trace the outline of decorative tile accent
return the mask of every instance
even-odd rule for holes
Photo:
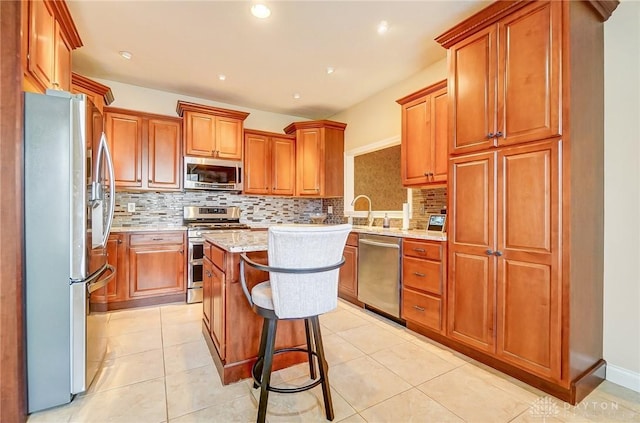
[[[323,209],[322,199],[305,199],[281,197],[251,196],[205,191],[185,191],[183,192],[116,192],[115,203],[114,226],[134,226],[183,225],[183,207],[192,205],[199,206],[238,206],[241,210],[240,222],[254,226],[267,225],[275,223],[311,223],[310,218],[311,213],[320,213]],[[127,211],[127,203],[135,203],[136,211],[132,213]],[[334,216],[336,212],[334,207]]]

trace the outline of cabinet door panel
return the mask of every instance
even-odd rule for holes
[[[494,352],[494,311],[495,307],[494,298],[494,260],[493,256],[467,254],[455,251],[452,247],[453,252],[450,257],[450,270],[448,306],[448,333],[451,338],[488,352]]]
[[[106,133],[110,148],[114,164],[115,180],[116,186],[129,187],[142,187],[142,173],[141,169],[142,153],[142,118],[137,116],[113,113],[106,113]]]
[[[215,149],[217,150],[216,157],[227,159],[231,159],[242,160],[242,122],[236,119],[217,117],[215,119]]]
[[[186,143],[185,152],[186,155],[213,156],[215,131],[215,117],[207,114],[194,112],[184,112],[185,134],[185,139]]]
[[[211,320],[211,334],[215,345],[218,350],[221,359],[225,359],[226,355],[225,340],[226,342],[225,329],[226,314],[225,287],[225,274],[215,266],[211,266],[212,278],[211,305],[212,309]]]
[[[53,87],[66,91],[71,91],[71,47],[67,42],[63,34],[60,25],[56,23],[55,26],[55,47],[54,70],[54,74]]]
[[[491,26],[457,44],[450,49],[449,89],[451,105],[449,109],[452,113],[452,132],[450,136],[450,152],[454,154],[485,149],[495,146],[495,138],[491,138],[487,134],[495,132],[496,122],[496,82],[497,53],[496,46],[497,42],[495,26]]]
[[[432,123],[431,127],[432,133],[432,151],[431,156],[433,161],[431,182],[443,182],[447,180],[448,162],[448,96],[447,89],[445,88],[432,94]]]
[[[558,279],[549,265],[506,260],[499,266],[498,277],[499,281],[498,306],[498,343],[497,352],[503,359],[528,370],[547,377],[560,378],[561,334],[560,292]]]
[[[470,247],[474,247],[486,250],[494,246],[494,215],[495,201],[494,197],[495,171],[495,153],[488,153],[472,156],[468,156],[452,161],[450,173],[451,184],[450,185],[452,210],[449,222],[449,236],[452,244],[459,246],[464,245]]]
[[[54,81],[55,17],[47,4],[42,0],[29,1],[30,13],[30,25],[29,48],[28,70],[42,86],[42,89],[51,88]]]
[[[498,98],[502,105],[498,119],[498,127],[504,134],[504,138],[498,138],[499,144],[504,145],[524,142],[547,138],[559,134],[560,72],[561,31],[560,33],[561,2],[540,2],[519,11],[502,20],[499,25],[500,52],[499,61]]]
[[[107,254],[107,262],[115,268],[115,272],[114,279],[109,282],[106,286],[95,291],[91,295],[91,303],[102,303],[123,301],[128,299],[128,281],[126,277],[126,248],[123,242],[124,238],[124,234],[111,234],[107,242],[106,252]]]
[[[402,151],[402,176],[403,184],[408,185],[426,184],[429,180],[426,173],[431,172],[430,165],[432,159],[431,138],[431,97],[424,97],[407,104],[403,106],[403,143],[401,147]]]
[[[129,248],[130,297],[141,297],[159,294],[185,292],[184,277],[184,257],[182,245],[149,245]]]
[[[266,194],[270,193],[271,179],[271,167],[270,146],[269,137],[255,134],[246,134],[245,141],[244,174],[245,174],[244,185],[244,192],[248,194]]]
[[[296,157],[297,157],[296,167],[297,179],[296,190],[299,195],[306,195],[314,196],[321,195],[320,188],[320,172],[324,165],[324,155],[322,149],[322,141],[320,129],[306,129],[298,132]]]
[[[212,293],[213,275],[212,270],[213,264],[206,256],[203,260],[203,303],[202,301],[203,309],[203,319],[208,329],[211,330],[211,323],[212,301]]]
[[[151,118],[148,122],[148,188],[167,188],[180,189],[180,184],[181,140],[180,138],[181,126],[179,122],[173,121],[164,121]]]
[[[358,248],[352,246],[346,245],[344,249],[345,264],[340,268],[339,285],[339,291],[352,297],[357,297],[357,272]]]
[[[293,195],[295,191],[295,143],[292,139],[280,138],[271,138],[272,169],[272,180],[271,193],[281,195]]]

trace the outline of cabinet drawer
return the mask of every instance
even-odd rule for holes
[[[402,263],[402,279],[403,287],[407,287],[419,290],[427,291],[439,295],[442,293],[442,266],[440,262],[424,260],[408,257],[404,257]]]
[[[412,321],[426,327],[439,331],[441,330],[441,300],[426,294],[418,293],[409,289],[403,289],[402,318]]]
[[[358,233],[352,232],[348,235],[348,237],[346,243],[346,245],[355,246],[353,247],[358,247]]]
[[[130,235],[130,245],[132,246],[150,244],[183,244],[184,236],[183,232],[153,232],[151,233],[142,233],[134,234]]]
[[[442,246],[440,242],[432,242],[409,240],[403,240],[403,255],[413,257],[430,259],[431,260],[442,261]]]
[[[225,259],[225,251],[222,249],[218,247],[211,244],[209,244],[210,246],[209,250],[210,256],[211,261],[220,269],[225,269],[224,265]]]

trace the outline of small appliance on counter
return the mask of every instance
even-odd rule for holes
[[[202,302],[203,268],[204,246],[204,240],[203,236],[208,233],[219,232],[247,231],[251,229],[245,224],[240,223],[240,208],[231,206],[227,207],[209,206],[185,206],[183,209],[183,223],[187,226],[188,250],[188,258],[187,303],[195,303]]]

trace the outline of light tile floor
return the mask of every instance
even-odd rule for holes
[[[321,316],[324,344],[330,368],[329,372],[336,422],[352,423],[363,422],[515,422],[519,423],[552,422],[640,422],[640,394],[606,381],[582,402],[574,407],[431,341],[389,320],[341,301],[337,310]],[[201,304],[179,304],[109,313],[108,350],[104,365],[88,392],[67,405],[30,415],[28,423],[47,422],[254,422],[256,417],[259,393],[247,379],[224,387],[221,383],[201,333]],[[269,394],[268,422],[325,422],[321,388],[316,386],[313,390],[297,394]],[[307,366],[303,364],[274,373],[271,384],[294,386],[307,382]]]

